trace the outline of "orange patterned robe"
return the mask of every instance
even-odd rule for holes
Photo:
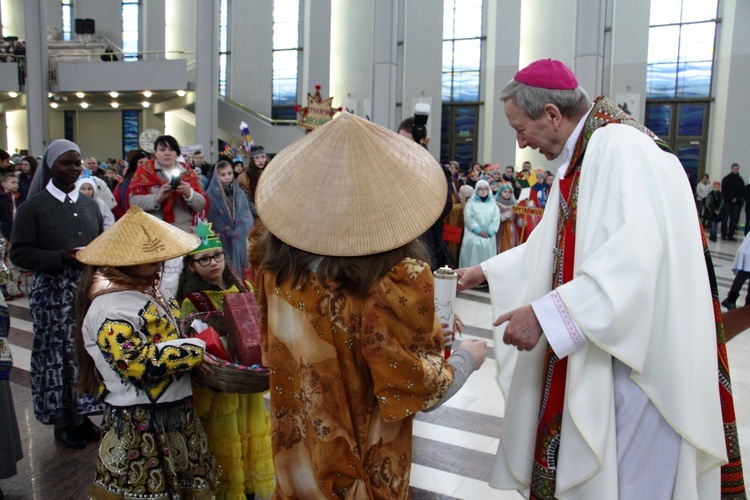
[[[277,481],[274,497],[308,499],[337,497],[354,499],[377,498],[408,499],[412,440],[412,423],[414,414],[435,404],[453,382],[453,369],[443,358],[442,330],[435,316],[432,273],[426,263],[404,258],[363,298],[324,289],[312,273],[306,285],[292,287],[289,279],[276,288],[275,277],[261,269],[256,278],[264,362],[270,369],[272,440]]]

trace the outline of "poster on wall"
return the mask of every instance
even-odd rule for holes
[[[303,107],[296,105],[294,109],[301,116],[297,124],[304,129],[306,134],[323,125],[332,119],[336,112],[342,111],[343,107],[335,108],[332,106],[333,96],[323,99],[320,92],[321,86],[316,84],[315,89],[315,94],[308,94],[307,106]]]
[[[641,122],[640,117],[640,94],[615,94],[615,101],[618,106],[633,117],[636,121]]]

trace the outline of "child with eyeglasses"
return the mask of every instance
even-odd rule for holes
[[[271,448],[269,416],[261,393],[241,394],[217,391],[212,388],[193,386],[196,410],[206,431],[210,447],[221,467],[219,498],[244,498],[244,494],[255,493],[256,498],[269,498],[274,488],[274,472]],[[252,289],[251,285],[238,278],[228,261],[221,241],[212,231],[212,224],[201,221],[193,230],[201,239],[201,245],[185,257],[177,297],[181,304],[182,317],[186,318],[196,313],[221,313],[224,309],[224,296],[231,293],[246,293]]]

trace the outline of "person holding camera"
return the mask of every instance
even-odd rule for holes
[[[138,206],[148,213],[187,232],[199,217],[203,217],[207,208],[207,199],[195,170],[187,164],[177,161],[180,151],[179,144],[173,136],[161,135],[154,142],[154,158],[137,168],[127,191],[130,206]]]
[[[169,135],[160,135],[154,142],[154,158],[143,164],[138,166],[127,189],[127,197],[131,206],[138,206],[148,213],[187,232],[201,219],[205,219],[208,211],[208,201],[198,176],[193,168],[187,164],[178,161],[180,147],[176,139]],[[168,297],[174,296],[177,290],[179,276],[182,270],[182,258],[165,261],[160,290]]]
[[[435,222],[420,238],[427,246],[431,256],[431,265],[433,270],[447,265],[452,268],[456,267],[455,260],[443,240],[444,220],[450,213],[452,208],[453,190],[452,174],[448,168],[438,163],[439,167],[443,170],[448,188],[447,196],[443,211],[440,216]],[[426,149],[429,142],[426,125],[430,109],[428,104],[419,103],[415,106],[414,115],[403,120],[397,130],[398,134],[416,142]]]

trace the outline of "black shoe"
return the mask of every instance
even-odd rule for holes
[[[728,240],[727,239],[727,237],[725,236],[721,236],[721,240],[724,241]]]
[[[101,436],[101,432],[100,428],[93,423],[88,417],[84,417],[84,423],[79,426],[75,427],[77,433],[84,439],[90,442],[99,442]]]
[[[73,449],[81,449],[85,447],[87,443],[86,439],[79,433],[75,427],[71,426],[67,426],[63,428],[54,430],[54,436],[56,440],[61,442],[65,447]]]
[[[729,311],[736,309],[736,305],[734,301],[731,301],[728,297],[721,302],[722,307],[723,306]]]
[[[728,241],[735,241],[735,238],[732,236],[730,236],[726,239],[728,239]]]
[[[708,238],[710,239],[708,240],[715,242],[717,241],[717,237],[716,236],[712,236]]]

